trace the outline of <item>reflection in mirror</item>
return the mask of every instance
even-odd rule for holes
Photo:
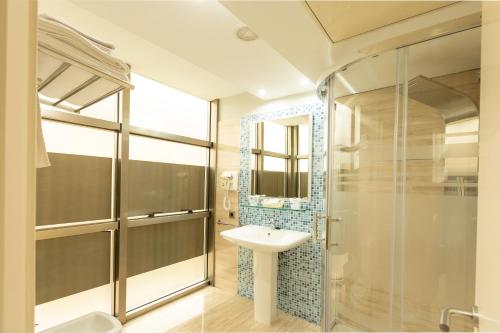
[[[309,194],[310,179],[309,170],[310,142],[311,135],[310,126],[311,122],[310,115],[306,114],[297,116],[256,123],[252,131],[251,139],[253,143],[251,161],[251,195],[263,195],[272,197],[301,198],[307,198]]]

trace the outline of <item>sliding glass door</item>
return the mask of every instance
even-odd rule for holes
[[[393,226],[393,174],[396,160],[393,154],[396,106],[397,52],[393,51],[352,65],[336,75],[333,87],[334,97],[333,110],[330,110],[329,179],[329,210],[327,246],[328,274],[325,278],[329,292],[328,305],[330,330],[337,322],[337,329],[345,328],[340,323],[356,330],[386,331],[391,317],[391,298],[394,224]]]
[[[439,331],[440,310],[450,307],[470,310],[474,304],[475,248],[477,212],[478,143],[480,69],[480,28],[475,28],[381,54],[358,62],[335,74],[330,80],[330,128],[328,177],[329,216],[326,241],[325,300],[325,325],[327,330],[398,331]],[[473,321],[454,319],[452,330],[473,331]]]

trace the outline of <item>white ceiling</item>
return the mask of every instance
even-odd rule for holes
[[[443,19],[464,7],[470,6],[468,2],[449,6],[430,13],[333,44],[304,1],[231,1],[199,0],[177,1],[121,0],[39,0],[39,12],[51,15],[97,38],[111,42],[116,46],[115,55],[130,63],[134,71],[196,96],[209,100],[248,92],[263,99],[271,99],[314,90],[316,82],[330,70],[360,57],[359,50],[367,45]],[[237,29],[247,25],[259,35],[259,39],[252,42],[241,41],[236,36]],[[265,95],[259,94],[264,89]]]
[[[330,37],[335,43],[385,26],[453,4],[453,1],[323,1],[307,0],[307,3]]]
[[[42,0],[40,12],[48,8],[48,14],[53,15],[69,24],[113,43],[117,46],[116,54],[130,63],[135,71],[202,98],[211,99],[228,96],[243,92],[249,92],[263,99],[272,99],[315,89],[314,83],[320,71],[308,69],[303,63],[316,63],[309,54],[304,54],[305,59],[295,56],[292,60],[302,62],[301,71],[287,58],[261,38],[252,42],[245,42],[238,39],[235,34],[238,28],[247,25],[218,1],[172,1],[86,0],[54,1],[78,10],[70,16],[53,5],[54,0]],[[329,42],[311,16],[305,5],[295,9],[295,17],[302,14],[302,20],[308,24],[308,32],[301,37],[302,40],[317,40],[318,35],[327,46]],[[295,36],[291,35],[287,39],[295,42],[295,47],[299,46],[300,40],[296,41]],[[303,24],[294,20],[287,23],[298,28]],[[75,17],[88,16],[86,21]],[[328,58],[328,54],[324,53],[322,58]],[[279,25],[279,20],[275,19],[274,23]],[[322,56],[317,53],[313,57]]]
[[[333,65],[331,54],[332,44],[326,35],[322,31],[320,25],[312,14],[304,1],[223,1],[222,4],[247,25],[251,27],[256,33],[303,73],[312,80],[316,81],[325,69]]]
[[[126,61],[133,66],[134,70],[149,77],[196,96],[209,100],[224,96],[240,93],[241,89],[213,74],[150,42],[79,7],[67,0],[38,0],[38,13],[46,13],[64,22],[101,40],[112,42],[116,48],[114,55]]]

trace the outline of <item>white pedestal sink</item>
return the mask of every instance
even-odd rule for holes
[[[277,285],[278,253],[297,247],[307,241],[310,237],[309,233],[280,229],[272,229],[268,227],[252,225],[248,225],[221,232],[223,238],[240,246],[248,248],[253,250],[254,296],[254,316],[256,321],[262,323],[270,325],[276,318],[277,310]]]

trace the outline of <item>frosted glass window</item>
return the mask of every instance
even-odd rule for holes
[[[128,206],[130,216],[141,216],[153,214],[203,210],[206,208],[206,182],[207,148],[200,147],[131,135],[130,140],[129,190]]]
[[[250,126],[250,142],[251,148],[257,148],[256,128],[257,127],[252,124],[248,126]]]
[[[127,257],[128,267],[127,272],[128,276],[127,283],[127,310],[129,311],[157,299],[204,280],[206,276],[205,267],[206,260],[205,247],[205,233],[206,223],[204,219],[173,222],[140,227],[130,228],[128,232]]]
[[[286,154],[286,126],[270,122],[264,122],[264,150],[274,152]]]
[[[308,172],[309,170],[309,163],[308,159],[300,159],[298,162],[299,168],[299,172]]]
[[[115,155],[115,141],[116,135],[114,132],[82,126],[63,123],[55,121],[43,120],[42,127],[46,148],[48,152],[57,153],[113,158]]]
[[[285,172],[286,170],[286,160],[281,158],[277,158],[268,156],[264,156],[264,171],[276,171]]]
[[[298,145],[299,155],[309,155],[309,140],[310,134],[308,125],[301,124],[300,126],[299,124]]]
[[[250,165],[252,170],[256,170],[257,169],[256,160],[256,156],[255,154],[251,154],[250,157]]]
[[[40,331],[94,311],[100,311],[112,314],[111,298],[112,288],[110,273],[111,232],[94,233],[36,241],[36,299],[35,314],[36,332]]]
[[[116,137],[115,132],[58,122],[44,120],[42,123],[45,141],[51,165],[50,167],[37,169],[37,225],[48,225],[75,222],[108,220],[113,218],[114,208],[112,200],[112,194],[114,190],[114,164]]]
[[[336,124],[335,129],[336,129],[335,134],[335,141],[337,146],[344,147],[351,147],[351,128],[352,112],[350,108],[342,104],[336,102],[335,119]]]
[[[185,93],[135,73],[131,74],[131,83],[136,87],[131,92],[130,124],[136,126],[169,133],[206,140],[208,139],[209,110],[209,102]]]
[[[477,118],[473,118],[451,123],[446,125],[446,136],[445,143],[448,144],[478,143],[479,119]]]
[[[208,149],[206,148],[156,139],[146,137],[131,135],[129,141],[129,158],[132,160],[137,160],[158,162],[200,166],[207,166]]]
[[[111,96],[82,110],[79,113],[82,115],[102,119],[112,121],[117,121],[118,107],[118,93]]]

